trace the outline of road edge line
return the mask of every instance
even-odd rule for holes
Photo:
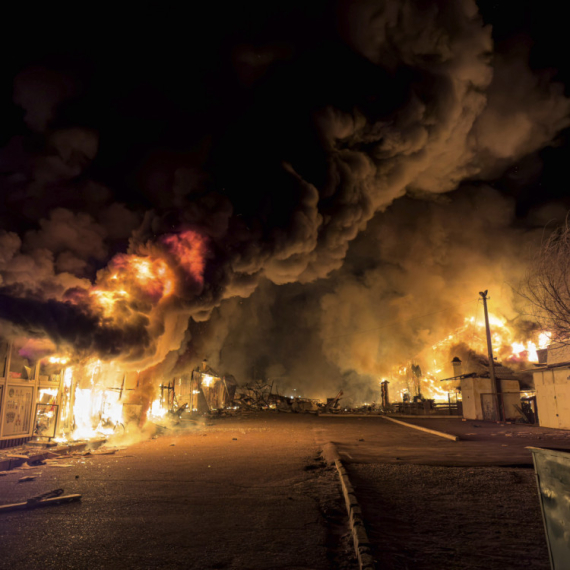
[[[349,520],[349,525],[360,570],[375,570],[374,560],[371,554],[370,544],[362,516],[362,512],[349,479],[348,474],[340,458],[335,444],[331,442],[324,444],[322,453],[324,458],[330,464],[334,463],[340,479],[341,485]]]
[[[427,428],[406,422],[405,422],[391,418],[385,415],[381,415],[382,418],[393,422],[399,424],[428,433],[441,437],[454,441],[460,441],[460,437],[454,435],[439,431]]]

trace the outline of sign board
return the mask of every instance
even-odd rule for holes
[[[2,436],[24,436],[29,434],[33,415],[32,410],[34,386],[19,386],[7,385],[4,397],[5,401],[4,403],[5,407],[4,418],[2,429]]]

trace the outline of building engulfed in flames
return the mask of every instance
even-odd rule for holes
[[[170,382],[153,385],[151,390],[141,384],[142,373],[124,369],[112,362],[104,362],[94,359],[85,364],[71,364],[66,357],[52,356],[34,359],[34,341],[28,339],[14,342],[0,341],[0,443],[0,447],[17,445],[35,437],[59,441],[88,440],[139,433],[148,419],[158,421],[169,412],[178,411],[201,413],[210,412],[225,406],[233,399],[237,385],[233,376],[221,376],[204,364],[191,373],[174,378]]]
[[[35,359],[25,341],[8,343],[4,341],[0,343],[1,356],[0,383],[0,441],[16,443],[34,436],[63,440],[91,439],[125,432],[131,427],[140,425],[141,417],[145,405],[137,391],[139,374],[135,371],[122,371],[112,363],[104,363],[98,360],[94,360],[84,365],[71,366],[67,358],[56,356]]]
[[[0,338],[0,446],[13,445],[35,436],[63,439],[87,439],[139,429],[154,410],[161,417],[169,401],[162,392],[157,404],[152,402],[158,388],[153,384],[142,386],[139,372],[132,361],[128,369],[117,362],[99,360],[91,355],[76,355],[71,345],[69,354],[60,354],[50,339],[22,338],[9,341]],[[180,298],[181,294],[198,295],[203,287],[208,240],[193,229],[163,236],[158,244],[139,245],[132,252],[116,254],[105,268],[98,272],[96,281],[90,288],[78,290],[66,296],[66,304],[77,308],[92,326],[100,327],[100,336],[104,337],[107,331],[135,330],[142,340],[138,343],[151,345],[148,356],[138,345],[128,359],[137,361],[144,370],[157,362],[172,348],[168,343],[178,329],[178,338],[183,331],[177,323],[187,322],[190,314]],[[169,412],[178,401],[171,398]],[[111,346],[116,351],[132,348]],[[171,382],[173,396],[176,379]],[[166,339],[163,348],[159,350],[159,344]],[[173,314],[181,318],[168,319]]]
[[[390,382],[390,391],[394,399],[404,399],[423,398],[447,403],[450,399],[461,398],[458,379],[452,379],[457,375],[451,363],[455,356],[464,362],[462,372],[481,372],[488,369],[487,349],[484,320],[468,316],[461,327],[407,362],[393,367],[389,376],[380,380]],[[547,347],[550,341],[550,333],[535,331],[527,333],[525,339],[517,338],[517,329],[504,318],[490,314],[489,318],[493,351],[496,360],[516,373],[520,370],[528,369],[529,365],[539,362],[538,351]]]

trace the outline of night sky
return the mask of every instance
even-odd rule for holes
[[[0,98],[0,164],[2,204],[0,211],[0,321],[10,334],[47,335],[57,346],[79,351],[180,370],[205,357],[242,377],[255,365],[267,376],[307,376],[306,386],[365,382],[382,367],[365,361],[356,342],[330,342],[346,332],[377,327],[452,306],[480,288],[500,289],[506,317],[520,312],[516,298],[504,292],[524,273],[525,258],[544,225],[561,220],[570,206],[567,184],[570,67],[567,57],[567,25],[562,4],[553,1],[495,2],[475,2],[296,2],[195,6],[161,2],[146,8],[33,8],[14,17],[4,38]],[[138,297],[115,319],[105,319],[88,301],[91,284],[106,282],[105,269],[116,254],[167,255],[164,237],[189,230],[203,237],[207,251],[202,285],[177,269],[176,300],[156,306],[148,298]],[[462,317],[462,311],[386,332],[377,359],[408,357]],[[188,326],[166,324],[176,312]]]

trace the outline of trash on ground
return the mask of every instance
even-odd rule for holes
[[[48,506],[52,506],[79,501],[83,495],[77,494],[62,496],[64,489],[56,489],[46,493],[32,497],[25,502],[12,504],[0,505],[0,513],[22,510],[29,510]]]

